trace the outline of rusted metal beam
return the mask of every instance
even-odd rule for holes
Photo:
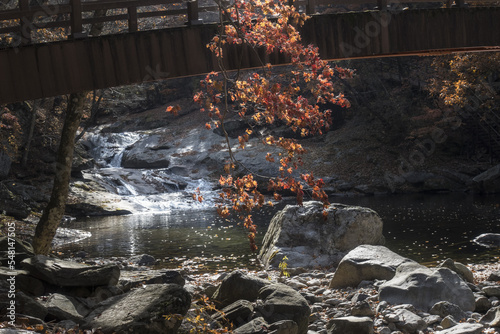
[[[206,24],[133,33],[103,36],[33,45],[28,45],[0,50],[0,104],[130,84],[206,73],[218,70],[218,62],[206,46],[217,30],[217,24]],[[324,60],[383,57],[402,55],[429,55],[441,53],[500,50],[500,34],[490,33],[500,31],[500,8],[453,8],[446,9],[401,11],[393,13],[389,11],[316,15],[306,22],[301,31],[304,42],[317,45]],[[224,66],[228,69],[259,67],[261,62],[250,48],[240,47],[225,50]],[[260,56],[274,65],[287,64],[291,60],[278,53],[269,55],[260,50]]]

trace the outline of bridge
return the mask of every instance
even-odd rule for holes
[[[218,70],[217,60],[205,46],[217,30],[217,23],[205,23],[199,18],[202,13],[216,10],[216,7],[200,7],[197,0],[184,3],[186,7],[176,6],[178,0],[105,0],[84,2],[72,0],[67,5],[43,6],[30,6],[28,0],[19,0],[19,7],[0,12],[0,33],[12,38],[11,45],[0,49],[0,104],[151,81],[206,73]],[[330,60],[412,55],[430,55],[455,52],[500,50],[500,7],[468,6],[461,0],[453,6],[441,4],[439,8],[417,9],[406,9],[398,2],[387,0],[350,0],[349,4],[373,4],[373,10],[328,14],[315,14],[317,7],[327,4],[345,4],[348,0],[301,0],[293,3],[312,16],[301,29],[304,42],[318,45],[322,58]],[[236,47],[227,51],[224,61],[227,69],[259,67],[261,63],[255,53],[244,47]],[[163,17],[185,15],[186,23],[180,26],[139,32],[140,18]],[[84,25],[116,21],[125,22],[127,29],[122,33],[93,37],[84,34]],[[33,44],[32,35],[40,30],[55,28],[70,32],[67,39]],[[289,59],[280,54],[265,55],[262,51],[260,56],[273,65],[289,63]],[[87,13],[111,9],[122,9],[113,15],[90,17]],[[157,11],[141,11],[141,7],[161,5]],[[422,0],[412,0],[407,3],[430,2]]]

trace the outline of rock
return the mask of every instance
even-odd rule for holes
[[[217,303],[220,308],[227,306],[236,301],[242,299],[250,301],[255,301],[259,295],[260,289],[271,283],[263,279],[257,278],[247,275],[240,271],[234,271],[225,277],[217,289],[212,298]]]
[[[162,144],[161,134],[153,134],[137,141],[134,145],[126,149],[121,160],[121,166],[125,168],[133,168],[138,169],[145,168],[149,169],[162,168],[168,168],[170,164],[170,156],[168,152],[169,147]]]
[[[236,328],[233,332],[235,334],[261,334],[268,333],[268,323],[261,317],[259,317],[255,319],[240,327]]]
[[[250,321],[251,321],[251,316],[254,309],[252,303],[246,300],[239,300],[225,307],[220,311],[223,312],[213,317],[214,321],[223,322],[225,320],[233,323],[235,327],[240,326]]]
[[[367,317],[360,317],[349,316],[343,317],[335,318],[330,321],[328,325],[328,334],[370,334],[374,333],[373,324],[373,320]]]
[[[457,274],[446,268],[430,269],[415,263],[406,263],[399,266],[393,279],[381,285],[379,291],[379,300],[384,300],[392,304],[412,304],[415,308],[427,311],[436,303],[442,301],[446,301],[455,304],[464,311],[473,311],[475,307],[475,299],[473,293],[467,285]]]
[[[500,247],[500,234],[496,233],[485,233],[480,235],[473,239],[473,242],[485,247]]]
[[[496,271],[492,272],[488,277],[487,280],[490,281],[500,281],[500,271]]]
[[[24,202],[21,197],[16,195],[9,190],[3,183],[0,183],[0,212],[5,212],[6,216],[11,216],[19,220],[22,220],[28,217],[32,209],[26,204]]]
[[[444,267],[449,269],[460,275],[459,276],[465,281],[470,283],[474,283],[474,279],[473,274],[466,266],[461,263],[457,262],[455,262],[451,259],[448,258],[442,263],[437,267],[439,268]]]
[[[5,179],[8,175],[9,174],[12,162],[11,158],[3,151],[0,151],[0,180],[1,180]]]
[[[259,298],[262,299],[263,303],[257,307],[257,312],[261,314],[264,319],[269,323],[285,320],[292,320],[298,325],[298,334],[303,334],[307,333],[309,318],[311,311],[309,305],[303,296],[293,289],[283,284],[278,283],[265,286],[259,292]]]
[[[362,280],[389,280],[393,278],[396,272],[397,267],[403,263],[414,262],[395,253],[383,246],[365,245],[361,245],[352,250],[343,258],[338,266],[330,283],[329,287],[334,289],[349,287],[356,287]]]
[[[33,257],[23,260],[22,264],[31,275],[48,283],[56,286],[75,287],[94,287],[102,285],[116,285],[121,272],[117,265],[95,266],[88,266],[74,262],[61,260],[42,255],[37,255]]]
[[[42,282],[34,277],[30,276],[28,271],[20,270],[11,270],[4,267],[0,267],[0,280],[7,282],[11,277],[15,277],[15,288],[27,294],[35,296],[40,296],[44,294],[45,288]]]
[[[277,267],[285,255],[288,259],[287,263],[289,267],[297,267],[330,266],[338,263],[343,255],[348,251],[362,244],[383,244],[385,239],[382,234],[382,221],[376,212],[371,209],[340,204],[331,204],[327,211],[328,215],[326,219],[322,216],[323,206],[321,202],[305,202],[303,206],[293,205],[288,205],[281,211],[276,214],[272,219],[263,241],[259,257],[263,265]]]
[[[153,265],[155,262],[156,261],[154,257],[150,255],[146,254],[140,254],[142,255],[137,255],[130,257],[127,261],[127,262],[140,266],[146,266]]]
[[[93,300],[98,303],[115,296],[120,295],[126,292],[117,286],[100,286],[95,289],[90,297]]]
[[[500,296],[500,286],[496,285],[491,285],[493,286],[486,286],[481,289],[482,292],[488,297],[495,297],[499,298]]]
[[[440,326],[444,329],[450,328],[455,326],[459,323],[451,316],[447,316],[440,322]]]
[[[491,301],[486,297],[481,295],[482,296],[476,296],[475,304],[476,304],[475,308],[475,312],[485,313],[486,312],[492,307]]]
[[[421,330],[425,329],[427,326],[427,324],[421,317],[410,311],[405,309],[397,309],[394,313],[393,319],[397,321],[394,322],[396,328],[406,333],[414,333]]]
[[[296,323],[294,321],[290,320],[282,320],[284,321],[279,321],[272,324],[268,327],[271,332],[276,331],[276,334],[297,334],[298,332],[298,327]]]
[[[176,284],[154,284],[133,290],[123,295],[112,298],[93,310],[85,319],[85,328],[101,328],[101,331],[105,334],[116,332],[131,332],[135,334],[175,334],[182,321],[177,315],[184,316],[187,312],[191,304],[191,298],[188,292],[182,287]]]
[[[429,312],[430,313],[434,315],[438,315],[443,318],[447,316],[452,316],[455,320],[460,321],[467,318],[467,316],[463,310],[458,306],[452,303],[445,301],[441,301],[433,305]]]
[[[486,324],[492,327],[500,327],[500,307],[498,306],[493,308],[492,308],[480,319],[480,323]]]
[[[68,296],[63,295],[58,293],[54,293],[49,297],[45,303],[45,307],[46,307],[48,311],[48,315],[60,321],[63,320],[70,320],[76,323],[81,323],[85,316],[90,312],[90,308],[76,298]]]
[[[1,328],[0,330],[0,334],[37,334],[37,332],[29,330],[20,329],[6,328]]]
[[[10,238],[10,241],[14,240],[15,256],[16,268],[20,267],[21,261],[25,259],[34,255],[33,247],[28,243],[17,238]],[[9,256],[8,252],[9,246],[9,238],[5,236],[0,237],[0,256],[1,266],[8,267]]]
[[[500,188],[500,164],[499,164],[476,176],[472,180],[477,183],[480,191],[486,193],[497,193]]]
[[[27,295],[20,291],[18,291],[15,296],[16,306],[16,313],[27,315],[38,318],[43,320],[46,316],[48,312],[46,307],[36,300]]]
[[[484,328],[481,324],[473,323],[461,323],[457,325],[448,329],[437,331],[436,334],[478,334],[482,333],[482,329]]]
[[[372,317],[376,314],[375,313],[368,302],[365,299],[364,301],[360,301],[355,303],[352,308],[350,313],[354,316],[361,317]]]

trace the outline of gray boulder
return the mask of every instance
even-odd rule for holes
[[[40,296],[44,294],[45,290],[43,283],[39,280],[29,275],[29,272],[24,270],[12,270],[4,267],[0,267],[0,278],[3,282],[7,282],[11,277],[15,277],[15,283],[16,289],[20,290],[27,294],[35,296]]]
[[[309,321],[309,318],[311,311],[307,301],[299,292],[283,284],[273,284],[263,287],[259,292],[259,297],[263,302],[262,304],[258,305],[256,311],[261,314],[264,319],[269,323],[273,323],[285,320],[292,320],[298,325],[298,334],[303,334],[307,333]]]
[[[486,193],[496,193],[500,191],[500,164],[499,164],[476,176],[472,179],[477,185],[480,191]]]
[[[406,309],[398,309],[389,317],[385,317],[390,319],[398,329],[405,333],[415,333],[426,328],[428,324],[421,317],[414,313]]]
[[[437,333],[435,334],[478,334],[482,333],[484,326],[480,324],[476,323],[461,323],[451,328],[435,332]]]
[[[383,244],[385,240],[382,234],[383,223],[376,212],[367,208],[337,204],[331,204],[327,211],[328,215],[325,220],[323,216],[323,205],[318,201],[305,202],[303,206],[293,205],[288,205],[273,217],[264,238],[259,256],[261,263],[265,266],[277,267],[285,255],[288,259],[287,263],[289,267],[307,267],[336,265],[347,252],[362,244]]]
[[[473,239],[473,242],[485,247],[500,247],[500,234],[498,233],[485,233],[480,235]]]
[[[345,317],[341,317],[332,319],[329,323],[329,327],[328,334],[370,334],[374,333],[373,324],[373,320],[368,317],[360,317],[349,316]]]
[[[473,274],[470,269],[469,270],[466,266],[459,262],[456,262],[451,259],[447,259],[437,267],[439,267],[439,268],[443,267],[448,268],[458,274],[465,281],[470,283],[474,283],[474,279]]]
[[[191,298],[189,293],[182,287],[176,284],[154,284],[133,290],[123,295],[112,298],[104,302],[98,307],[93,310],[85,319],[85,328],[100,328],[104,334],[113,333],[130,332],[136,334],[175,334],[182,321],[182,317],[186,314],[191,304]]]
[[[258,298],[260,289],[270,284],[270,282],[265,280],[247,275],[240,271],[234,271],[225,277],[213,295],[212,298],[221,309],[241,299],[250,301],[254,301]]]
[[[245,300],[239,300],[223,308],[220,313],[213,317],[214,320],[220,322],[228,321],[234,324],[235,328],[250,321],[254,308],[253,304],[249,301]]]
[[[45,303],[49,315],[59,320],[70,320],[76,323],[81,323],[86,315],[90,312],[90,308],[76,298],[70,296],[66,296],[58,293],[54,293],[49,297]]]
[[[120,270],[117,265],[95,266],[89,266],[69,261],[65,261],[42,255],[37,255],[33,257],[23,260],[22,263],[23,267],[33,276],[48,283],[56,286],[73,287],[94,287],[102,285],[116,285],[120,275]]]
[[[157,134],[153,134],[142,139],[137,142],[132,146],[126,149],[122,157],[121,166],[127,168],[146,168],[150,169],[157,168],[167,168],[170,164],[170,155],[168,152],[169,146],[164,145],[162,142],[161,135]]]
[[[43,320],[49,312],[46,307],[36,300],[20,291],[18,291],[15,298],[16,304],[16,312],[18,313],[27,315],[38,318]]]
[[[415,263],[405,263],[399,266],[393,279],[381,285],[379,291],[379,301],[386,301],[391,304],[411,304],[418,309],[426,311],[430,310],[433,305],[441,301],[448,301],[456,305],[465,311],[474,311],[475,305],[475,299],[473,293],[465,282],[455,273],[447,268],[431,269]]]
[[[407,258],[401,256],[391,251],[387,248],[383,246],[369,245],[361,245],[349,252],[341,261],[338,266],[330,283],[330,288],[335,288],[356,287],[362,280],[389,280],[393,278],[396,272],[397,267],[404,263],[416,263]]]
[[[434,315],[438,315],[443,318],[448,317],[446,316],[451,316],[457,321],[459,321],[463,319],[467,319],[467,316],[465,312],[458,306],[452,303],[445,301],[441,301],[432,306],[432,307],[429,312],[429,313]]]
[[[150,270],[146,271],[122,271],[119,278],[118,286],[125,292],[129,291],[132,288],[140,286],[144,284],[176,284],[184,286],[185,280],[179,272],[174,270]]]
[[[500,327],[500,306],[498,306],[490,309],[480,320],[480,322],[487,325],[491,327]]]

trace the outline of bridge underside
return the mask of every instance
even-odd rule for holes
[[[38,44],[0,50],[0,104],[105,88],[156,80],[207,73],[218,70],[217,61],[206,47],[216,29],[216,25],[200,25],[81,39],[42,44]],[[361,12],[313,16],[302,29],[303,42],[317,44],[324,59],[366,58],[401,55],[424,55],[457,51],[488,50],[498,50],[500,43],[500,8],[454,8],[450,9],[416,10],[397,12]],[[244,68],[258,67],[261,63],[253,50],[243,47],[237,47],[228,51],[224,60],[226,68],[233,69],[240,65]],[[289,60],[281,54],[264,56],[272,64],[286,64]]]

